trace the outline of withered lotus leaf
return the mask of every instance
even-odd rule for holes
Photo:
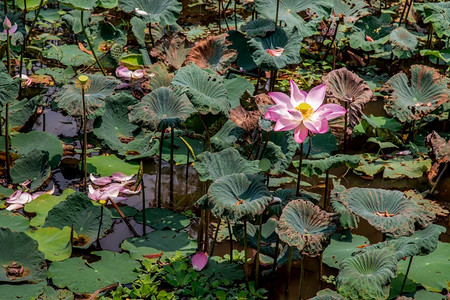
[[[428,179],[431,183],[434,178],[438,175],[441,164],[447,164],[450,160],[450,141],[446,141],[444,138],[440,137],[437,132],[434,131],[426,137],[426,142],[431,146],[434,158],[434,163],[431,168],[428,174]]]
[[[150,56],[157,57],[162,60],[165,64],[171,68],[175,69],[179,69],[183,64],[190,49],[188,46],[188,42],[186,38],[185,34],[179,32],[171,34],[166,34],[159,40],[155,43],[155,47],[150,51]]]

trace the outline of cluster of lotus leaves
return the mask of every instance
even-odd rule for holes
[[[271,192],[275,202],[268,207],[268,215],[280,217],[282,213],[284,207],[291,201],[297,199],[301,199],[312,202],[312,203],[316,204],[320,201],[321,195],[300,189],[299,192],[299,196],[296,195],[296,189],[278,189],[278,190]]]
[[[395,237],[402,236],[408,236],[414,233],[416,224],[426,228],[430,223],[430,215],[423,211],[421,207],[409,199],[401,192],[381,189],[363,188],[358,188],[342,189],[338,187],[342,192],[332,192],[331,204],[335,212],[340,214],[345,217],[340,224],[345,228],[356,228],[358,224],[358,217],[364,218],[374,227],[384,233],[389,233]]]
[[[298,248],[303,254],[314,257],[321,253],[330,236],[337,230],[337,214],[328,213],[317,206],[310,202],[300,199],[292,201],[285,206],[279,220],[276,230],[281,240],[290,246]]]
[[[161,26],[171,25],[176,23],[182,8],[182,4],[175,0],[119,0],[119,7],[123,8],[125,12],[129,13],[134,12],[136,8],[137,8],[147,13],[143,18],[144,22],[149,23],[160,23]]]

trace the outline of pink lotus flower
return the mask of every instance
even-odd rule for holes
[[[206,265],[208,261],[208,257],[207,257],[206,253],[201,252],[196,254],[192,257],[192,263],[193,269],[197,271],[201,271]]]
[[[55,190],[55,189],[54,185],[50,191],[45,191],[37,192],[33,193],[25,192],[21,189],[17,190],[8,198],[6,202],[10,204],[6,209],[10,211],[12,211],[23,208],[25,204],[27,204],[41,195],[46,194],[53,194]]]
[[[17,30],[18,26],[15,22],[14,26],[6,15],[3,24],[4,31],[3,32],[5,35],[8,31],[10,35],[15,33]]]
[[[276,122],[274,131],[286,131],[294,129],[294,138],[297,143],[302,143],[308,135],[308,131],[315,133],[326,133],[328,130],[328,121],[336,118],[345,114],[346,110],[338,104],[323,104],[326,88],[325,84],[320,85],[310,90],[309,94],[299,89],[294,81],[290,80],[290,96],[280,92],[272,92],[268,94],[276,104],[270,107],[265,115],[266,118]]]
[[[124,66],[119,66],[116,70],[116,76],[126,80],[135,79],[139,79],[144,77],[144,70],[140,69],[137,70],[133,72],[126,67]]]
[[[280,47],[276,47],[276,49],[266,49],[267,53],[272,56],[278,57],[282,55],[284,51],[284,49]]]

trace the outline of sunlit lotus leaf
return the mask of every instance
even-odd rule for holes
[[[411,122],[420,119],[428,114],[444,103],[448,102],[450,92],[447,87],[449,79],[441,75],[437,69],[421,65],[411,65],[411,80],[409,81],[405,73],[401,72],[391,77],[387,83],[383,86],[383,90],[389,94],[385,101],[385,109],[391,115],[398,118],[402,122]]]
[[[0,286],[6,283],[16,283],[21,282],[36,283],[45,280],[45,272],[43,268],[45,263],[44,254],[38,250],[38,243],[24,233],[22,232],[14,232],[4,228],[0,228],[0,256]]]
[[[340,265],[339,270],[339,274],[336,279],[337,283],[337,291],[347,299],[386,299],[389,293],[389,287],[391,280],[397,276],[397,260],[395,256],[390,250],[378,250],[368,251],[359,255],[345,259]]]
[[[266,255],[273,256],[275,255],[275,246],[277,239],[277,234],[275,231],[278,221],[272,218],[269,218],[266,223],[262,224],[261,237],[261,244],[260,249],[261,253]],[[255,224],[247,223],[247,239],[248,247],[255,249],[257,249],[258,241],[259,229],[259,225]],[[237,224],[233,230],[234,235],[239,243],[244,246],[244,226],[241,224]]]
[[[360,122],[365,105],[369,102],[375,100],[373,96],[373,92],[363,79],[362,79],[354,73],[345,68],[341,68],[330,72],[322,78],[327,87],[327,98],[334,102],[339,103],[339,101],[346,102],[348,103],[348,125],[347,130],[350,135],[354,127]]]
[[[168,230],[157,230],[147,234],[146,236],[129,238],[123,241],[121,245],[122,249],[129,252],[132,258],[139,260],[143,260],[145,255],[158,254],[162,254],[161,258],[164,259],[173,257],[178,252],[179,252],[186,256],[195,253],[197,244],[195,240],[191,239],[187,233],[183,231],[179,232]]]
[[[48,152],[44,152],[39,150],[30,152],[22,156],[14,162],[14,165],[11,169],[10,174],[11,178],[14,183],[22,183],[28,180],[32,180],[29,189],[33,191],[40,187],[51,175],[51,170],[48,164],[49,160],[49,156]]]
[[[370,245],[370,241],[366,237],[358,235],[354,235],[349,232],[351,231],[344,231],[341,233],[337,233],[332,236],[330,243],[327,247],[323,253],[323,262],[329,266],[335,268],[339,268],[340,263],[345,259],[350,257],[356,252],[360,251],[362,248]]]
[[[370,14],[367,3],[363,1],[357,0],[334,0],[333,5],[333,11],[336,15],[340,15],[344,17],[344,22],[352,23],[356,22],[360,18]]]
[[[450,2],[440,2],[438,3],[425,3],[424,8],[424,12],[425,16],[424,23],[429,23],[430,21],[436,33],[439,38],[442,38],[444,35],[449,36],[450,28]]]
[[[150,53],[153,57],[157,57],[158,59],[163,60],[166,65],[174,69],[179,69],[183,64],[190,49],[187,42],[186,37],[183,33],[172,33],[174,34],[165,35],[159,40],[155,44]]]
[[[43,227],[54,227],[62,229],[66,226],[72,227],[73,225],[74,235],[73,246],[81,248],[87,248],[96,240],[99,229],[99,222],[101,214],[101,207],[95,206],[89,198],[85,194],[77,192],[68,196],[66,200],[56,205],[49,211],[44,224]],[[104,236],[106,231],[110,229],[112,222],[110,210],[104,209],[103,214],[102,223],[100,231],[100,237]]]
[[[10,132],[13,131],[21,131],[29,122],[33,121],[33,117],[37,116],[38,106],[42,99],[40,96],[36,96],[30,99],[18,101],[19,100],[12,101],[9,106],[9,128]],[[6,110],[4,108],[1,114],[4,119]]]
[[[184,142],[180,139],[182,138],[189,144],[196,156],[201,153],[204,149],[204,141],[201,139],[192,138],[185,136],[183,131],[179,131],[175,130],[174,147],[174,160],[176,164],[186,164],[187,162],[188,148]],[[171,143],[169,138],[164,138],[163,151],[162,159],[168,162],[170,161],[170,155]],[[193,161],[192,156],[189,149],[189,159],[191,163]]]
[[[374,227],[382,232],[391,234],[395,237],[401,236],[410,235],[415,231],[415,225],[418,224],[426,228],[430,223],[430,219],[428,215],[422,211],[421,207],[409,199],[401,192],[388,190],[367,188],[351,188],[338,193],[334,193],[330,203],[337,201],[345,207],[336,207],[338,208],[347,209],[349,212],[365,219]],[[333,209],[337,206],[333,205]]]
[[[136,8],[148,14],[143,16],[144,22],[158,23],[163,26],[170,25],[174,24],[178,18],[182,7],[181,3],[175,0],[119,0],[119,6],[129,13],[134,12]]]
[[[16,150],[20,155],[25,155],[33,151],[39,150],[44,151],[49,153],[49,161],[48,163],[52,169],[56,168],[59,165],[63,152],[62,142],[54,135],[50,133],[39,131],[32,131],[26,134],[20,133],[11,137],[11,144],[12,148]]]
[[[166,86],[167,87],[169,86],[172,80],[174,75],[173,74],[168,72],[167,68],[160,62],[150,66],[148,69],[148,73],[154,75],[149,78],[149,82],[148,85],[151,90],[154,90],[160,87]]]
[[[308,158],[316,159],[320,159],[331,156],[332,153],[338,150],[337,141],[336,137],[330,131],[323,134],[318,134],[308,138],[304,141],[303,145],[303,153],[304,157],[309,153]],[[309,151],[310,144],[311,142],[311,151]]]
[[[171,127],[177,127],[191,115],[196,112],[195,108],[180,88],[160,87],[143,97],[140,102],[133,106],[131,108],[129,115],[130,121],[145,127],[148,127],[155,131]]]
[[[450,268],[450,262],[449,258],[450,248],[450,243],[438,242],[436,250],[430,254],[425,256],[420,256],[414,257],[408,276],[408,278],[415,282],[420,284],[429,291],[440,292],[444,289],[448,289],[450,283],[450,279],[447,272]],[[399,271],[405,275],[406,272],[408,261],[399,261]]]
[[[279,4],[278,21],[284,21],[289,26],[296,26],[301,30],[301,34],[305,37],[312,35],[315,31],[323,16],[328,18],[332,5],[331,1],[321,0],[317,1],[307,0],[287,0],[285,1],[280,1]],[[255,0],[256,10],[266,18],[274,20],[276,14],[277,0]],[[311,17],[307,22],[300,16],[299,12],[305,12]],[[317,18],[313,18],[313,16],[317,16]]]
[[[87,165],[88,173],[92,173],[101,176],[111,176],[112,173],[119,171],[127,175],[137,174],[139,169],[139,164],[135,162],[130,162],[124,161],[115,155],[100,155],[87,158]]]
[[[100,260],[89,262],[80,257],[73,257],[61,262],[53,262],[49,268],[47,276],[52,279],[53,284],[61,288],[66,287],[73,292],[80,293],[91,293],[106,286],[119,282],[122,284],[130,283],[137,279],[138,273],[134,269],[141,267],[139,263],[130,257],[129,253],[120,253],[109,251],[95,251],[90,254],[100,257]]]
[[[23,283],[21,284],[14,283],[10,284],[0,284],[0,296],[2,300],[13,299],[37,299],[42,293],[47,286],[47,282],[41,280],[41,282],[34,284]],[[3,298],[3,296],[7,295],[7,298]]]
[[[57,204],[65,200],[67,196],[75,192],[74,190],[70,189],[65,189],[62,194],[58,196],[47,194],[41,195],[34,200],[24,205],[24,209],[27,213],[36,214],[30,221],[30,226],[38,227],[44,224],[46,218],[49,211]]]
[[[361,49],[364,51],[371,51],[375,50],[380,47],[384,44],[389,40],[389,35],[393,28],[390,26],[391,20],[391,15],[384,13],[379,17],[371,15],[363,17],[357,21],[349,34],[349,39],[350,47],[354,49]]]
[[[258,19],[251,21],[241,26],[241,31],[245,32],[247,37],[252,38],[258,36],[265,36],[267,33],[276,31],[275,30],[275,23],[273,20],[267,19]]]
[[[414,294],[414,299],[417,300],[446,300],[446,296],[443,295],[439,293],[431,292],[430,292],[426,290],[419,290],[415,293]]]
[[[229,78],[231,79],[224,78],[224,83],[228,93],[228,97],[231,104],[231,108],[233,109],[240,105],[240,100],[247,91],[252,94],[254,93],[254,85],[250,82],[244,77],[238,76],[234,77]]]
[[[118,5],[118,0],[62,0],[64,1],[59,1],[63,4],[71,7],[75,9],[84,10],[89,10],[93,9],[98,6],[105,8],[112,8]]]
[[[274,199],[273,203],[269,205],[268,209],[268,213],[275,216],[280,217],[283,209],[289,202],[295,199],[301,199],[312,202],[312,203],[316,204],[321,200],[321,195],[314,193],[306,191],[302,189],[299,190],[299,196],[296,196],[296,192],[295,189],[279,189],[272,192]]]
[[[263,155],[263,159],[265,158],[270,160],[271,166],[269,172],[272,174],[279,174],[288,169],[296,152],[297,144],[293,138],[292,132],[285,132],[281,131],[279,132],[270,132],[269,141]],[[264,133],[263,136],[267,134],[268,133]]]
[[[296,64],[301,61],[300,52],[302,37],[299,33],[297,27],[286,29],[279,27],[277,27],[275,31],[266,35],[265,37],[255,37],[248,41],[248,45],[253,59],[260,68],[264,70],[275,70],[283,68],[290,64]],[[280,56],[274,56],[269,54],[267,50],[277,50],[277,47],[284,49]]]
[[[325,290],[320,290],[315,297],[308,299],[311,300],[343,300],[347,299],[345,298],[335,291],[328,289],[323,289]]]
[[[389,39],[393,49],[392,50],[394,55],[399,58],[408,58],[412,56],[418,44],[418,40],[416,36],[403,27],[398,27],[390,33],[390,37]]]
[[[17,99],[19,90],[19,85],[17,80],[11,79],[13,78],[9,75],[7,70],[4,64],[0,64],[0,107],[3,107],[6,103],[11,102],[16,99]]]
[[[208,194],[210,198],[210,203],[213,207],[211,211],[216,217],[225,218],[234,221],[238,221],[247,218],[255,217],[263,212],[272,199],[271,195],[264,183],[264,179],[260,176],[255,175],[237,174],[231,174],[218,179],[209,187]]]
[[[62,20],[64,20],[69,26],[75,34],[77,34],[81,33],[83,29],[81,25],[81,10],[76,10],[76,9],[66,13],[66,14],[62,16]],[[91,16],[90,12],[83,12],[83,23],[85,24],[89,24],[90,22]]]
[[[124,216],[128,218],[129,217],[134,217],[138,212],[139,211],[135,208],[131,206],[126,205],[124,206],[120,206],[120,209]],[[113,219],[121,219],[121,215],[118,213],[116,209],[112,207],[110,209],[112,216]]]
[[[158,230],[168,229],[175,230],[180,230],[186,227],[190,224],[189,218],[179,213],[176,213],[168,209],[156,208],[148,208],[145,210],[146,214],[146,225],[150,226]],[[137,221],[135,222],[142,224],[143,222],[143,216],[141,211],[133,218]]]
[[[44,286],[44,291],[40,297],[44,300],[56,299],[61,300],[68,300],[73,298],[74,296],[72,292],[66,289],[54,289],[53,287],[49,286]]]
[[[35,74],[40,75],[50,75],[57,84],[67,84],[75,74],[73,68],[70,66],[66,68],[57,68],[59,67],[52,68],[48,67],[46,68],[42,68],[35,71]]]
[[[88,116],[94,114],[98,109],[104,105],[103,101],[106,97],[111,96],[119,81],[112,77],[93,74],[86,75],[89,79],[85,92],[86,112]],[[64,85],[60,91],[55,94],[54,100],[59,108],[74,116],[82,116],[83,114],[82,95],[81,84],[75,80],[70,84]]]
[[[258,67],[253,60],[247,41],[248,41],[243,33],[235,30],[229,30],[227,39],[233,43],[228,47],[237,51],[237,57],[236,62],[238,66],[242,68],[246,71],[250,71]]]
[[[194,106],[200,113],[205,114],[210,113],[215,114],[222,113],[228,116],[230,108],[230,103],[227,96],[227,92],[223,82],[222,78],[215,74],[208,73],[207,71],[201,69],[192,63],[180,69],[173,78],[172,85],[180,86],[186,88],[186,93]]]
[[[440,134],[434,131],[428,135],[427,134],[426,140],[427,144],[431,146],[432,150],[432,153],[434,157],[434,162],[428,175],[428,179],[431,183],[434,178],[438,175],[441,164],[447,164],[450,160],[450,140],[448,141],[438,135]]]
[[[51,227],[41,228],[27,233],[30,237],[37,241],[39,245],[39,250],[43,252],[45,256],[45,259],[52,261],[61,261],[66,259],[70,257],[72,252],[72,247],[70,239],[71,228],[67,226],[62,229]]]
[[[120,64],[121,64],[128,68],[129,70],[134,71],[143,68],[145,64],[143,58],[141,54],[126,54],[128,55],[121,56],[121,58],[119,60]]]
[[[218,36],[209,36],[208,38],[197,43],[187,54],[185,64],[193,63],[203,69],[212,69],[219,74],[223,74],[228,69],[231,64],[236,58],[236,51],[227,48],[230,42],[226,40],[227,34],[223,34]]]
[[[331,169],[336,168],[342,165],[346,165],[349,168],[354,168],[358,166],[361,162],[361,158],[357,156],[352,155],[340,154],[336,154],[336,155],[329,157],[321,159],[315,160],[304,159],[302,162],[302,174],[303,174],[309,177],[316,175],[323,175],[326,171]],[[294,161],[293,163],[298,169],[298,161]]]
[[[365,160],[361,160],[361,164],[354,169],[359,175],[359,172],[371,177],[383,171],[383,177],[392,179],[403,178],[419,178],[423,176],[423,173],[429,171],[431,167],[431,160],[420,157],[416,159],[409,155],[402,157],[398,156],[394,158],[386,160],[375,160],[368,158]]]
[[[215,135],[211,137],[211,142],[214,147],[214,149],[221,150],[225,149],[229,147],[233,147],[239,138],[244,134],[245,130],[240,127],[238,127],[235,123],[230,120],[229,119]]]
[[[40,5],[41,0],[19,0],[15,2],[15,5],[21,9],[22,11],[25,8],[24,3],[26,3],[27,11],[30,11],[38,9]],[[47,0],[43,0],[43,4],[44,6],[47,2]]]
[[[241,173],[248,174],[254,174],[258,172],[258,161],[249,161],[242,157],[236,149],[232,148],[228,148],[217,153],[205,152],[198,155],[194,167],[199,174],[199,179],[202,181],[210,180],[214,181],[228,175]]]
[[[423,56],[430,56],[430,61],[437,64],[439,58],[441,65],[443,62],[447,64],[450,62],[450,48],[443,48],[445,49],[437,50],[432,50],[426,49],[420,50],[420,55]]]
[[[394,118],[380,117],[376,117],[371,114],[368,118],[364,113],[360,123],[353,128],[353,134],[360,135],[366,135],[370,137],[374,137],[383,142],[390,142],[396,145],[401,145],[403,141],[399,138],[398,133],[402,127],[401,123]]]
[[[280,237],[280,239],[289,245],[296,247],[300,250],[302,254],[313,257],[318,255],[323,251],[329,237],[336,231],[337,227],[336,222],[337,222],[336,215],[328,213],[322,210],[317,206],[310,202],[302,200],[295,200],[290,202],[285,206],[281,215],[279,221],[276,231]]]
[[[50,48],[46,49],[42,52],[43,56],[49,59],[57,60],[63,65],[76,67],[84,65],[88,65],[95,62],[93,56],[84,52],[79,49],[78,45],[71,45],[65,44],[60,46],[52,45]]]
[[[141,47],[146,47],[145,38],[145,31],[147,23],[143,21],[140,17],[132,17],[130,21],[130,23],[132,27],[132,31],[136,39],[136,40]]]
[[[2,210],[1,212],[0,210],[0,228],[6,228],[12,230],[10,231],[24,232],[30,229],[30,224],[29,219],[18,213],[13,213],[6,210]]]

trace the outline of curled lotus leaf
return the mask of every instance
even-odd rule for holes
[[[6,103],[10,102],[14,99],[17,99],[19,91],[19,85],[16,80],[13,79],[9,74],[4,64],[0,64],[0,107],[3,107]]]
[[[336,168],[342,165],[345,165],[350,168],[354,168],[358,166],[362,158],[354,155],[338,154],[333,156],[321,159],[315,160],[303,160],[302,165],[302,173],[309,177],[316,175],[323,175],[326,171],[331,169]],[[298,162],[293,162],[294,166],[298,167]]]
[[[441,38],[445,35],[449,36],[450,28],[450,2],[440,2],[438,3],[426,3],[424,7],[424,12],[425,16],[424,23],[431,23],[438,37]]]
[[[438,216],[442,217],[446,217],[449,213],[450,212],[443,207],[442,207],[439,202],[430,200],[424,198],[422,194],[417,192],[413,190],[409,190],[404,192],[404,195],[413,202],[419,206],[424,214],[431,220],[435,219]]]
[[[229,219],[231,221],[237,221],[248,218],[251,218],[261,214],[272,200],[272,196],[264,183],[263,177],[258,175],[250,175],[242,174],[233,174],[222,177],[218,179],[209,187],[208,194],[212,208],[212,212],[216,217]]]
[[[203,69],[212,69],[219,74],[224,74],[231,64],[236,58],[236,51],[228,48],[230,42],[226,40],[228,34],[223,34],[218,36],[211,36],[199,42],[192,48],[191,48],[187,54],[185,64],[193,63]]]
[[[434,157],[434,162],[428,174],[428,179],[431,183],[434,178],[438,175],[441,164],[447,164],[450,160],[450,140],[448,141],[441,137],[437,132],[434,131],[428,135],[427,134],[426,140],[427,144],[431,146],[432,150],[432,154]]]
[[[131,107],[129,118],[131,122],[140,124],[153,130],[161,130],[170,127],[177,127],[191,115],[196,112],[195,108],[180,88],[161,87],[144,96],[139,103]]]
[[[200,181],[210,180],[214,181],[225,176],[239,173],[250,174],[254,174],[258,173],[258,161],[250,161],[243,158],[237,150],[233,148],[228,148],[216,153],[204,152],[198,155],[194,167],[199,174]]]
[[[296,152],[298,144],[295,141],[291,132],[284,131],[274,132],[276,131],[270,133],[269,140],[265,151],[264,152],[263,158],[266,158],[270,160],[271,166],[270,171],[269,169],[270,174],[280,174],[287,169],[288,169]],[[267,134],[268,133],[263,133],[263,136]]]
[[[275,31],[263,37],[255,37],[248,41],[249,50],[255,63],[263,70],[275,70],[283,68],[290,64],[296,64],[301,61],[300,54],[301,43],[302,37],[299,33],[297,27],[295,27],[288,29],[284,29],[278,26]],[[278,50],[282,48],[282,52],[279,56],[275,55],[269,54],[270,50]]]
[[[338,201],[337,201],[342,193],[346,190],[344,186],[338,181],[333,180],[333,185],[334,187],[330,195],[331,202],[330,203],[333,211],[340,215],[340,225],[345,229],[354,229],[358,227],[359,217],[351,212],[345,205]]]
[[[15,161],[14,165],[11,169],[10,174],[11,178],[14,183],[22,183],[28,180],[31,180],[30,191],[33,191],[39,188],[50,177],[51,173],[51,169],[48,164],[49,160],[49,152],[40,150],[35,150],[23,155]]]
[[[275,23],[273,20],[267,19],[258,19],[251,21],[241,26],[241,31],[245,32],[247,37],[252,38],[258,36],[264,36],[268,33],[270,32],[274,32],[276,28]]]
[[[239,127],[233,122],[230,120],[228,120],[215,135],[211,137],[211,142],[215,150],[222,150],[234,146],[240,136],[241,137],[245,132],[245,130]]]
[[[352,130],[360,121],[362,117],[364,108],[368,102],[375,100],[372,91],[365,81],[353,72],[349,71],[345,68],[341,68],[330,72],[321,79],[326,84],[327,90],[327,98],[333,102],[348,102],[348,133],[351,134]]]
[[[232,43],[229,48],[237,51],[236,64],[240,67],[244,69],[245,71],[249,71],[257,68],[258,67],[255,63],[252,57],[251,52],[248,45],[248,41],[244,34],[236,30],[229,30],[227,39]]]
[[[186,93],[194,106],[200,113],[205,114],[210,113],[214,114],[223,113],[228,117],[231,105],[228,99],[226,89],[222,78],[215,74],[211,74],[192,63],[177,71],[177,72],[172,81],[172,85],[179,86],[186,88]]]
[[[292,201],[286,205],[280,217],[276,231],[280,237],[281,240],[291,246],[297,247],[301,253],[312,257],[317,256],[324,250],[324,245],[328,242],[328,238],[337,230],[337,215],[328,213],[312,203],[301,199]]]
[[[175,33],[163,35],[155,44],[155,47],[151,49],[150,56],[157,57],[162,60],[165,64],[171,68],[175,69],[179,69],[183,64],[190,49],[187,42],[186,37],[183,33]]]
[[[260,249],[261,253],[265,255],[274,256],[276,251],[275,245],[277,240],[277,234],[275,231],[278,221],[272,218],[269,218],[266,223],[262,224],[261,237],[261,244]],[[258,243],[259,225],[255,225],[251,223],[247,223],[247,240],[249,248],[257,249]],[[237,224],[234,228],[233,232],[238,242],[242,245],[244,245],[244,226],[241,224]]]
[[[392,31],[389,39],[392,45],[393,54],[399,58],[408,58],[412,56],[418,44],[418,40],[416,36],[403,27],[398,27]]]
[[[385,110],[392,116],[396,117],[402,122],[410,122],[418,120],[427,115],[444,103],[448,102],[450,93],[447,86],[450,80],[446,77],[442,76],[437,69],[421,65],[411,65],[411,79],[409,80],[406,74],[401,72],[390,78],[381,89],[389,95],[385,99]]]
[[[336,279],[338,292],[347,299],[387,299],[389,292],[390,281],[397,276],[397,259],[394,253],[386,249],[376,249],[345,259],[341,264],[339,274]]]
[[[297,198],[295,189],[279,189],[272,192],[274,199],[273,203],[269,205],[268,210],[269,215],[273,215],[279,217],[280,217],[283,209],[289,202],[295,199],[301,199],[312,202],[312,203],[316,204],[321,200],[321,195],[300,189],[299,192],[300,195]]]
[[[103,100],[112,94],[119,82],[114,77],[91,74],[86,75],[89,79],[85,89],[86,112],[88,116],[94,116],[93,114],[104,104]],[[83,116],[82,93],[82,87],[77,78],[69,84],[64,85],[60,91],[55,94],[54,100],[59,108],[74,116]]]
[[[169,72],[165,66],[160,62],[153,64],[148,68],[148,73],[154,75],[149,78],[148,87],[152,90],[154,90],[160,87],[165,86],[167,87],[171,85],[170,84],[173,78],[173,73],[169,73]]]
[[[363,188],[350,188],[339,193],[331,199],[332,203],[337,202],[342,205],[333,204],[333,208],[337,207],[339,211],[346,210],[350,213],[365,219],[374,227],[384,233],[391,233],[394,237],[411,235],[415,230],[415,225],[418,224],[426,228],[430,223],[430,219],[428,215],[422,211],[421,207],[409,199],[401,192],[381,189]],[[353,226],[358,224],[352,224]]]
[[[123,8],[126,12],[130,13],[135,11],[135,9],[139,9],[147,14],[142,17],[145,22],[158,23],[162,26],[170,25],[175,24],[179,16],[182,7],[181,3],[175,0],[119,0],[119,7]]]
[[[344,23],[353,23],[362,17],[370,14],[369,7],[367,3],[363,1],[357,0],[334,0],[333,5],[333,10],[335,14],[340,15],[344,17]]]

